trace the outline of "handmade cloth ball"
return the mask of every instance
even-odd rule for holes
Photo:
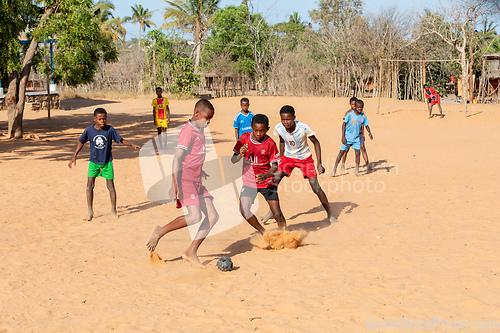
[[[217,265],[217,267],[222,271],[231,271],[233,267],[233,264],[231,258],[227,257],[222,257],[218,260]]]

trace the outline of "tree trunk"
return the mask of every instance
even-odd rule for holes
[[[473,64],[474,66],[473,59],[471,61],[470,59],[468,66],[469,80],[468,82],[469,86],[469,99],[472,104],[474,98],[475,84],[475,78],[473,74]],[[470,57],[473,58],[473,56]]]
[[[200,61],[201,51],[201,44],[199,41],[196,47],[195,63],[194,68],[194,73],[197,74],[198,74],[198,69]]]
[[[138,50],[140,50],[141,38],[141,32],[142,26],[140,26],[138,37]]]
[[[464,51],[461,56],[462,78],[462,103],[467,103],[468,95],[468,69],[465,51]]]
[[[19,72],[15,71],[9,74],[9,80],[8,91],[5,97],[5,103],[7,107],[8,113],[8,132],[9,137],[13,137],[9,134],[13,131],[13,126],[15,117],[15,113],[17,101],[18,92],[18,73]]]
[[[6,105],[9,111],[9,115],[8,134],[9,138],[15,137],[16,138],[22,138],[23,134],[23,130],[22,125],[25,102],[25,97],[26,87],[38,44],[38,40],[33,38],[24,58],[20,77],[18,89],[15,93],[17,93],[17,98],[6,98]],[[50,7],[46,8],[44,13],[41,18],[39,25],[44,24],[47,19],[53,14],[63,0],[58,0]],[[9,84],[9,95],[10,93],[10,88],[13,83],[12,80]]]

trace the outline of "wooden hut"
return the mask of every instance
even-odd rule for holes
[[[500,76],[500,53],[488,54],[484,54],[482,58],[482,74],[480,79],[479,88],[479,101],[485,103],[498,103],[500,98],[499,84]]]

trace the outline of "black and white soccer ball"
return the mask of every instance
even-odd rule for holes
[[[231,271],[233,268],[233,264],[231,258],[223,256],[217,262],[217,267],[222,271]]]

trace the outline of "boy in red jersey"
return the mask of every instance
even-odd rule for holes
[[[240,211],[243,216],[259,233],[263,234],[265,230],[251,211],[251,207],[256,197],[258,192],[262,194],[268,203],[281,231],[286,228],[286,221],[281,211],[277,190],[277,186],[272,181],[272,177],[278,168],[278,163],[280,155],[275,142],[266,134],[269,129],[269,121],[268,117],[262,114],[257,114],[252,119],[252,132],[243,133],[234,147],[234,154],[231,160],[235,164],[244,156],[243,169],[243,185],[240,195]]]
[[[219,216],[213,204],[213,198],[202,183],[202,176],[207,177],[202,168],[206,153],[204,128],[207,127],[214,115],[214,108],[208,100],[200,99],[195,106],[194,113],[192,117],[179,133],[179,138],[172,165],[172,186],[170,190],[170,195],[173,200],[179,198],[180,203],[187,208],[189,214],[178,217],[163,227],[158,226],[154,227],[147,241],[146,246],[150,251],[154,251],[160,238],[169,232],[197,223],[202,219],[201,211],[205,216],[195,238],[182,256],[183,259],[201,268],[207,268],[200,261],[197,255],[197,250],[218,220]]]
[[[441,104],[440,100],[440,96],[435,90],[435,89],[430,87],[426,84],[427,85],[424,85],[425,92],[425,96],[427,101],[427,105],[429,112],[429,119],[432,118],[432,109],[434,105],[437,105],[439,109],[440,113],[440,117],[443,118],[444,116],[442,112]]]

